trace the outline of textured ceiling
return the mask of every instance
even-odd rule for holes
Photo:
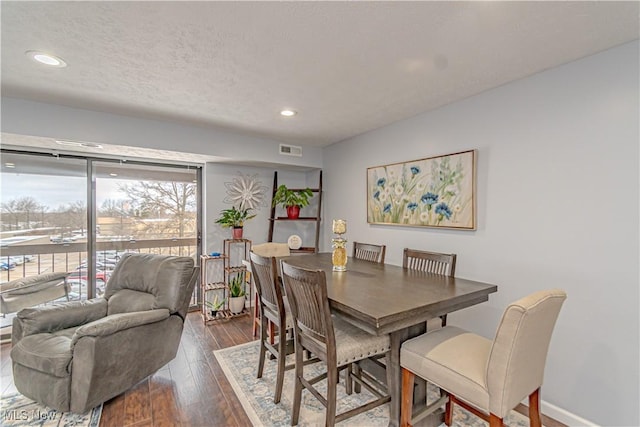
[[[2,69],[2,95],[115,113],[228,129],[302,145],[328,145],[506,83],[638,38],[639,2],[154,2],[1,2]],[[26,58],[26,50],[43,50],[60,56],[70,65],[61,69],[47,69]],[[295,118],[282,118],[278,112],[286,106],[300,112]]]

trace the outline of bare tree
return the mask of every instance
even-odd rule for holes
[[[40,205],[34,198],[29,196],[25,196],[18,199],[18,208],[24,215],[24,219],[26,223],[26,228],[30,228],[31,218],[31,214],[40,210]]]
[[[83,201],[76,201],[65,205],[61,205],[58,209],[58,213],[63,214],[58,216],[57,226],[61,227],[62,231],[62,237],[64,237],[65,232],[70,234],[74,230],[81,230],[81,234],[85,236],[87,212],[86,203]]]
[[[8,224],[10,229],[12,231],[15,225],[15,229],[19,229],[19,225],[20,213],[18,206],[18,199],[12,199],[8,201],[1,203],[2,221],[3,226]]]
[[[131,210],[136,219],[146,233],[169,234],[183,237],[187,231],[195,231],[196,184],[176,182],[161,182],[141,181],[134,184],[127,184],[120,186],[119,190],[125,193],[129,201]]]
[[[42,212],[47,208],[37,202],[35,198],[28,196],[10,200],[1,204],[1,207],[3,219],[3,223],[7,223],[15,225],[15,229],[20,229],[20,223],[24,223],[27,229],[31,227],[32,215],[33,213]],[[6,221],[5,217],[9,218],[9,221]]]
[[[98,212],[101,216],[114,217],[121,215],[123,202],[122,200],[111,199],[107,199],[103,201]]]

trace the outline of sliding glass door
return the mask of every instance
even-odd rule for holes
[[[200,210],[199,183],[201,176],[201,168],[178,165],[160,165],[143,162],[96,159],[59,155],[26,153],[2,150],[1,212],[2,226],[0,237],[0,283],[48,272],[67,272],[68,295],[71,300],[81,300],[103,295],[105,285],[117,263],[124,253],[137,252],[191,256],[198,261],[199,251]]]

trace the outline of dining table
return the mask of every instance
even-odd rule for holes
[[[389,334],[391,344],[390,357],[385,366],[390,372],[388,388],[391,396],[389,415],[389,425],[396,426],[400,424],[401,380],[400,349],[404,341],[425,332],[425,325],[427,320],[487,301],[490,294],[497,291],[496,285],[460,278],[413,270],[393,265],[348,258],[346,271],[333,271],[332,253],[315,253],[302,256],[294,256],[278,258],[292,265],[313,270],[321,270],[325,272],[328,297],[332,312],[336,313],[353,324],[374,335]]]

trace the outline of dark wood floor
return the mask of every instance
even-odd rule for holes
[[[195,312],[188,315],[179,351],[176,358],[155,374],[123,394],[104,404],[100,427],[125,426],[145,427],[174,426],[194,427],[199,426],[250,426],[251,424],[215,357],[212,351],[251,341],[251,318],[246,315],[229,320],[211,323],[205,326],[199,313]],[[0,346],[2,394],[14,391],[9,354],[10,343]],[[567,427],[544,416],[543,420],[545,427]],[[526,414],[526,407],[520,405],[518,411]]]

